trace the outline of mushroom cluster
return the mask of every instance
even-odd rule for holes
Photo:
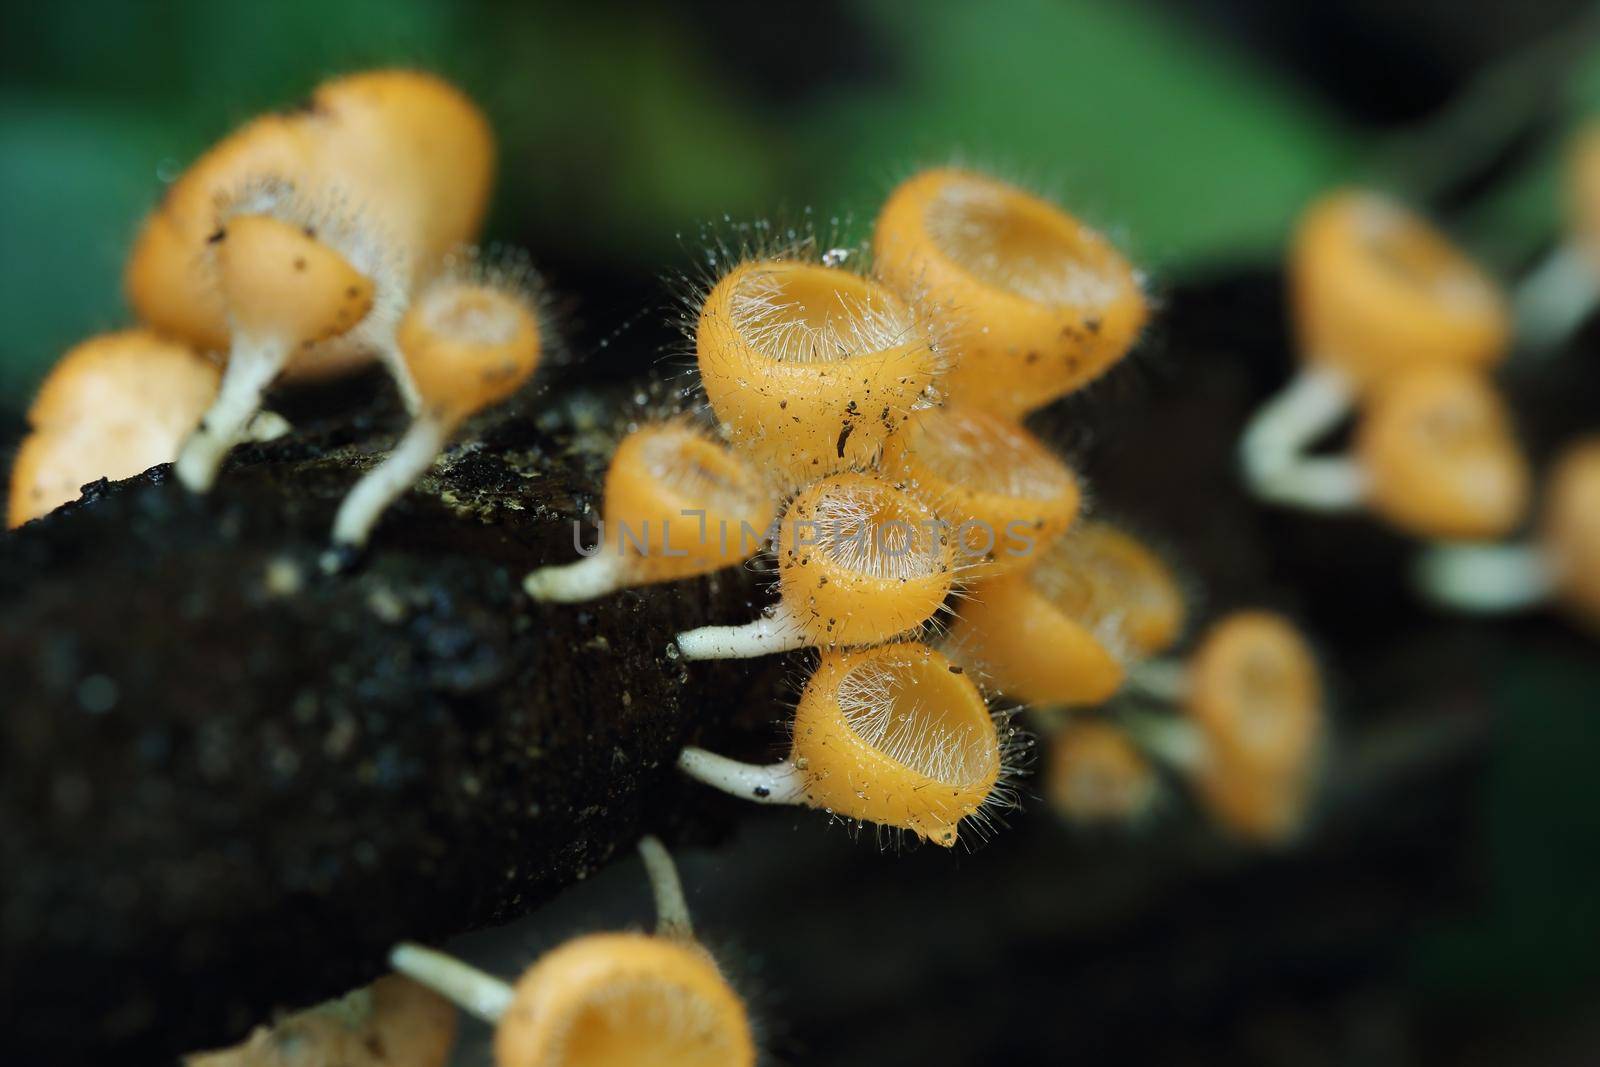
[[[521,260],[486,261],[472,250],[488,201],[495,160],[493,136],[481,111],[453,86],[427,73],[383,69],[337,78],[319,86],[302,106],[249,121],[206,152],[169,186],[141,226],[125,267],[125,292],[142,328],[96,339],[68,352],[48,378],[30,416],[31,431],[14,472],[8,522],[13,526],[50,511],[95,477],[123,477],[171,460],[178,480],[197,493],[211,489],[225,455],[236,443],[286,432],[286,423],[260,412],[264,392],[278,380],[321,380],[381,359],[413,414],[413,424],[391,457],[359,485],[338,516],[333,541],[348,552],[363,545],[384,507],[427,469],[464,417],[503,400],[531,377],[546,346],[535,276]]]
[[[1543,352],[1587,314],[1600,290],[1596,233],[1600,210],[1600,134],[1590,128],[1575,140],[1568,170],[1572,236],[1519,287],[1514,311],[1493,282],[1442,234],[1392,200],[1374,192],[1343,190],[1323,196],[1306,211],[1295,236],[1288,266],[1302,367],[1290,383],[1254,415],[1240,439],[1239,460],[1245,481],[1257,496],[1272,503],[1319,512],[1367,511],[1402,533],[1428,542],[1416,560],[1416,584],[1435,603],[1467,612],[1498,613],[1560,601],[1591,626],[1600,613],[1594,589],[1600,560],[1600,509],[1593,441],[1572,443],[1554,463],[1537,532],[1523,541],[1511,539],[1530,517],[1534,477],[1491,371],[1516,348]],[[1312,455],[1309,450],[1355,411],[1356,419],[1348,455]]]
[[[1503,536],[1520,522],[1528,502],[1528,469],[1505,406],[1488,373],[1510,352],[1511,318],[1502,293],[1475,264],[1428,223],[1380,193],[1346,190],[1327,195],[1307,209],[1294,240],[1289,269],[1299,348],[1304,364],[1292,383],[1254,415],[1241,440],[1240,461],[1247,483],[1258,496],[1273,503],[1327,513],[1366,509],[1403,533],[1429,540],[1482,540]],[[1359,411],[1353,455],[1309,456],[1308,449],[1343,422],[1354,408]]]

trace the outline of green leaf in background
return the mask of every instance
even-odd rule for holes
[[[869,211],[893,178],[918,163],[947,160],[954,154],[1033,177],[1073,208],[1123,238],[1140,262],[1163,269],[1268,254],[1278,249],[1290,220],[1308,198],[1352,169],[1357,141],[1301,92],[1225,44],[1159,11],[1130,4],[1022,0],[1000,4],[926,3],[909,19],[905,5],[877,1],[867,7],[883,35],[902,44],[905,80],[860,98],[839,98],[810,117],[809,139],[825,177],[818,193]]]
[[[502,168],[490,236],[526,241],[538,262],[646,277],[684,264],[680,236],[692,241],[704,222],[813,208],[822,217],[851,214],[862,230],[894,179],[916,164],[962,156],[1036,182],[1124,240],[1142,264],[1168,272],[1241,257],[1273,255],[1296,209],[1317,190],[1353,171],[1366,146],[1278,74],[1168,12],[1099,0],[899,4],[867,0],[818,13],[865,58],[866,74],[822,73],[801,92],[775,101],[750,91],[751,56],[730,65],[740,32],[711,33],[692,16],[650,12],[605,0],[580,5],[302,0],[247,6],[178,0],[147,5],[104,4],[103,17],[32,4],[17,23],[0,76],[0,223],[8,239],[0,304],[10,328],[0,340],[0,403],[14,408],[65,344],[121,321],[116,266],[163,159],[177,166],[250,113],[290,101],[326,74],[378,64],[418,63],[457,79],[485,105],[502,139]],[[769,41],[761,63],[805,66],[805,51]]]
[[[1414,974],[1424,992],[1439,999],[1486,998],[1501,1006],[1512,1002],[1527,1008],[1556,1009],[1555,997],[1577,993],[1600,980],[1600,961],[1595,939],[1600,926],[1600,807],[1594,800],[1594,769],[1600,765],[1600,724],[1593,701],[1598,677],[1593,661],[1545,658],[1521,660],[1506,674],[1494,696],[1497,727],[1484,809],[1488,882],[1484,907],[1419,936],[1414,955]]]

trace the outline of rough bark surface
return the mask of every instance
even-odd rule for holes
[[[314,417],[287,440],[238,450],[211,496],[190,497],[160,467],[132,480],[94,486],[81,501],[6,538],[0,561],[2,715],[0,719],[1,999],[8,1011],[6,1047],[71,1058],[114,1051],[138,1061],[225,1042],[285,1004],[302,1004],[362,983],[380,971],[387,947],[400,937],[434,939],[515,916],[604,863],[646,828],[669,829],[700,798],[671,769],[685,737],[743,707],[759,670],[686,669],[668,646],[679,628],[747,614],[758,579],[743,572],[574,607],[534,605],[520,590],[520,576],[535,564],[574,557],[570,519],[592,515],[613,436],[612,418],[628,401],[574,394],[511,407],[483,421],[382,523],[368,557],[349,575],[325,577],[317,561],[339,497],[402,425],[391,407],[367,405],[354,419]]]
[[[795,659],[686,667],[666,651],[679,628],[754,617],[762,579],[746,570],[566,608],[530,604],[518,580],[533,565],[572,558],[570,519],[592,517],[617,421],[644,410],[628,391],[554,391],[490,416],[380,525],[371,554],[352,574],[326,579],[316,567],[338,498],[390,443],[403,420],[370,380],[302,402],[292,438],[239,451],[211,497],[192,499],[157,471],[108,487],[0,541],[0,999],[7,1062],[152,1062],[233,1039],[280,1007],[305,1005],[371,978],[396,938],[436,940],[519,916],[624,852],[645,828],[682,840],[716,838],[747,808],[676,779],[670,760],[689,736],[749,758],[770,755]],[[1247,500],[1232,473],[1237,428],[1290,366],[1279,278],[1263,273],[1172,291],[1142,352],[1103,382],[1034,421],[1086,474],[1095,508],[1154,538],[1192,581],[1196,623],[1245,605],[1288,610],[1314,635],[1336,699],[1335,820],[1304,849],[1265,864],[1243,863],[1195,818],[1109,848],[1047,825],[1038,805],[980,855],[881,857],[819,829],[820,815],[762,809],[725,864],[703,874],[705,925],[739,939],[773,998],[770,1049],[797,1062],[926,1063],[1008,1049],[1042,1062],[1081,1044],[1113,1063],[1170,1058],[1151,1019],[1178,973],[1205,967],[1209,984],[1181,1004],[1223,1029],[1295,975],[1393,974],[1397,933],[1470,883],[1479,761],[1497,713],[1596,685],[1593,645],[1552,612],[1504,622],[1449,619],[1406,591],[1412,545],[1362,516],[1329,519],[1265,509]],[[1511,366],[1504,378],[1538,464],[1600,411],[1600,363],[1568,357]],[[1349,942],[1327,934],[1332,908],[1380,918]],[[528,959],[513,937],[507,973]]]

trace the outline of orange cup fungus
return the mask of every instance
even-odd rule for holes
[[[925,644],[903,643],[858,650],[825,650],[802,693],[795,714],[790,758],[772,766],[747,765],[695,748],[685,748],[678,765],[687,775],[731,794],[762,803],[805,805],[846,818],[906,831],[944,847],[954,847],[962,819],[981,819],[985,808],[999,801],[1004,757],[999,733],[983,696],[962,669]]]
[[[704,300],[696,326],[695,343],[701,381],[714,412],[734,445],[796,486],[835,471],[872,463],[882,443],[917,406],[924,404],[943,367],[911,307],[885,287],[848,271],[793,259],[746,261],[719,280]]]
[[[467,273],[450,272],[426,287],[402,318],[397,331],[397,346],[420,402],[409,429],[386,460],[367,474],[346,497],[335,520],[333,539],[336,546],[361,547],[384,509],[419,478],[432,464],[458,426],[471,415],[504,401],[532,377],[540,362],[543,346],[537,306],[524,279],[481,270]]]
[[[1249,611],[1232,614],[1211,627],[1188,662],[1184,711],[1203,736],[1202,755],[1190,772],[1201,799],[1221,824],[1244,837],[1278,841],[1292,835],[1302,824],[1318,764],[1325,728],[1322,687],[1315,657],[1297,629],[1285,619],[1267,612]]]
[[[308,190],[335,189],[348,199],[348,207],[368,218],[397,243],[396,254],[426,273],[454,246],[474,240],[485,209],[494,166],[493,137],[481,112],[458,91],[440,79],[418,71],[374,71],[335,79],[318,88],[303,108],[260,117],[246,124],[204,154],[166,190],[161,202],[145,221],[126,266],[124,287],[139,318],[204,350],[227,350],[232,337],[227,310],[207,268],[207,247],[219,227],[218,206],[252,183],[275,180]],[[335,373],[371,356],[371,350],[349,349],[294,362],[291,375]]]
[[[1094,706],[1110,699],[1124,683],[1127,660],[1150,654],[1175,638],[1183,622],[1183,603],[1174,577],[1157,556],[1125,534],[1099,522],[1079,524],[1045,550],[1031,569],[973,584],[950,629],[950,643],[963,660],[988,673],[1000,690],[1031,704],[1050,706]]]
[[[1388,523],[1421,537],[1454,540],[1487,539],[1505,535],[1520,522],[1527,508],[1530,476],[1504,405],[1491,383],[1481,374],[1464,368],[1426,367],[1390,379],[1373,393],[1358,429],[1355,450],[1367,480],[1367,505]]]
[[[391,247],[361,219],[327,201],[277,181],[250,187],[222,212],[220,225],[209,242],[210,271],[227,314],[232,343],[218,398],[180,450],[174,472],[191,491],[209,490],[222,460],[260,404],[262,395],[297,353],[306,358],[345,346],[365,348],[389,345],[392,326],[405,304],[404,269],[396,265]]]
[[[1079,511],[1081,493],[1076,475],[1033,435],[1018,424],[976,408],[949,406],[916,411],[887,441],[879,467],[886,474],[903,479],[952,526],[958,566],[969,581],[1028,566],[1073,523]]]
[[[676,873],[660,844],[649,838],[641,843],[658,902],[665,905],[657,933],[596,933],[575,938],[542,955],[513,986],[439,953],[413,945],[399,945],[390,956],[395,968],[439,990],[495,1026],[494,1057],[497,1067],[523,1067],[558,1063],[575,1067],[622,1067],[633,1063],[665,1067],[754,1067],[757,1052],[746,1009],[707,951],[692,939]]]
[[[1138,336],[1149,314],[1137,274],[1109,241],[1056,206],[1000,181],[964,169],[938,168],[917,173],[894,190],[878,215],[873,241],[877,274],[892,288],[927,308],[938,335],[955,359],[943,387],[952,401],[1016,418],[1088,383],[1124,356]]]
[[[139,328],[98,336],[73,347],[56,363],[27,413],[30,431],[17,453],[12,472],[6,525],[16,527],[78,497],[80,486],[100,478],[126,478],[174,458],[183,439],[215,398],[222,373],[218,364],[185,345]]]
[[[601,542],[588,557],[572,564],[541,568],[528,575],[523,586],[533,599],[564,602],[593,599],[624,587],[670,581],[706,574],[744,562],[763,547],[776,509],[775,496],[752,463],[683,420],[644,425],[626,436],[617,448],[605,477]]]
[[[1184,596],[1175,573],[1157,553],[1125,531],[1106,521],[1085,521],[1074,525],[1052,553],[1052,569],[1038,577],[1052,588],[1058,603],[1072,604],[1075,615],[1111,621],[1131,654],[1139,658],[1157,655],[1174,645],[1182,631],[1186,615]]]
[[[779,604],[758,620],[744,625],[705,627],[678,635],[678,649],[689,659],[742,658],[812,646],[858,645],[888,640],[919,627],[936,613],[952,590],[955,577],[953,549],[935,514],[914,496],[873,475],[847,471],[816,482],[792,499],[780,520],[777,547]]]
[[[1051,739],[1046,774],[1046,793],[1053,808],[1068,821],[1082,824],[1135,822],[1149,814],[1159,797],[1159,780],[1150,762],[1123,732],[1106,722],[1078,721],[1067,724]]]
[[[1290,254],[1291,289],[1301,354],[1313,364],[1335,368],[1361,390],[1399,371],[1425,365],[1448,365],[1486,369],[1504,359],[1511,328],[1507,306],[1497,287],[1436,229],[1392,199],[1370,191],[1342,190],[1319,199],[1303,215]]]

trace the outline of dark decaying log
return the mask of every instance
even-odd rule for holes
[[[349,576],[323,578],[316,565],[338,498],[401,426],[397,412],[370,380],[301,401],[292,438],[239,450],[210,498],[190,498],[158,471],[90,491],[82,502],[0,540],[0,1060],[14,1062],[151,1062],[233,1039],[280,1007],[305,1005],[371,978],[396,938],[436,940],[521,915],[626,850],[646,828],[680,840],[717,838],[744,807],[677,780],[670,760],[688,736],[753,758],[770,752],[793,659],[686,668],[667,651],[677,629],[753,617],[761,580],[745,570],[565,608],[531,605],[518,586],[527,568],[572,557],[570,519],[592,515],[616,420],[635,402],[628,393],[556,390],[489,417],[379,528],[370,556]],[[1497,624],[1446,619],[1404,592],[1411,546],[1367,520],[1286,515],[1247,502],[1232,474],[1234,437],[1249,409],[1282,381],[1288,361],[1279,278],[1255,274],[1172,292],[1142,353],[1103,383],[1035,421],[1088,475],[1095,507],[1156,538],[1192,581],[1200,620],[1246,604],[1288,609],[1314,634],[1337,696],[1344,828],[1281,866],[1294,885],[1250,913],[1278,907],[1288,945],[1323,944],[1323,896],[1364,901],[1363,871],[1390,854],[1445,858],[1434,829],[1405,820],[1361,783],[1447,762],[1470,769],[1506,671],[1593,670],[1592,647],[1552,616]],[[909,861],[785,830],[821,816],[765,812],[739,844],[746,866],[718,870],[709,922],[748,939],[772,967],[792,1050],[807,1062],[938,1062],[958,1046],[975,1059],[1006,1047],[1039,1058],[1058,1046],[1013,1034],[1020,1014],[1052,1019],[1078,1035],[1131,1037],[1160,1027],[1094,1000],[1098,974],[1062,969],[1062,953],[1120,959],[1131,937],[1149,956],[1118,1003],[1158,1004],[1177,950],[1138,935],[1156,915],[1177,930],[1213,931],[1218,913],[1194,892],[1193,850],[1168,835],[1127,844],[1116,863],[1025,814],[1014,835],[973,857],[926,850]],[[1530,447],[1541,460],[1600,411],[1600,364],[1568,357],[1507,375]],[[1431,800],[1458,822],[1474,777],[1456,772]],[[1215,939],[1219,1005],[1239,999],[1227,968],[1236,940]],[[968,1014],[938,998],[960,988],[982,990],[988,1009]],[[1127,890],[1128,872],[1172,886],[1157,904]],[[1123,927],[1084,910],[1091,900],[1129,901]],[[1383,890],[1404,915],[1425,870]],[[1464,719],[1440,741],[1380,743]],[[1224,887],[1229,900],[1257,883],[1250,869]],[[1281,964],[1309,974],[1309,947]],[[829,945],[862,946],[846,966]]]
[[[570,519],[591,509],[613,436],[573,424],[606,407],[580,396],[499,413],[387,517],[364,564],[349,576],[323,577],[316,557],[341,494],[398,425],[393,413],[304,426],[289,440],[239,451],[211,497],[191,498],[159,468],[122,484],[94,486],[83,501],[11,536],[0,561],[4,640],[0,644],[0,869],[4,870],[0,987],[6,1048],[161,1055],[225,1042],[282,1005],[310,1002],[370,979],[397,937],[436,938],[517,915],[628,847],[644,827],[669,828],[701,797],[670,770],[685,736],[745,705],[757,671],[686,670],[668,646],[678,628],[749,613],[756,579],[738,571],[657,594],[624,593],[584,607],[539,607],[520,593],[520,576],[533,564],[572,557]]]

